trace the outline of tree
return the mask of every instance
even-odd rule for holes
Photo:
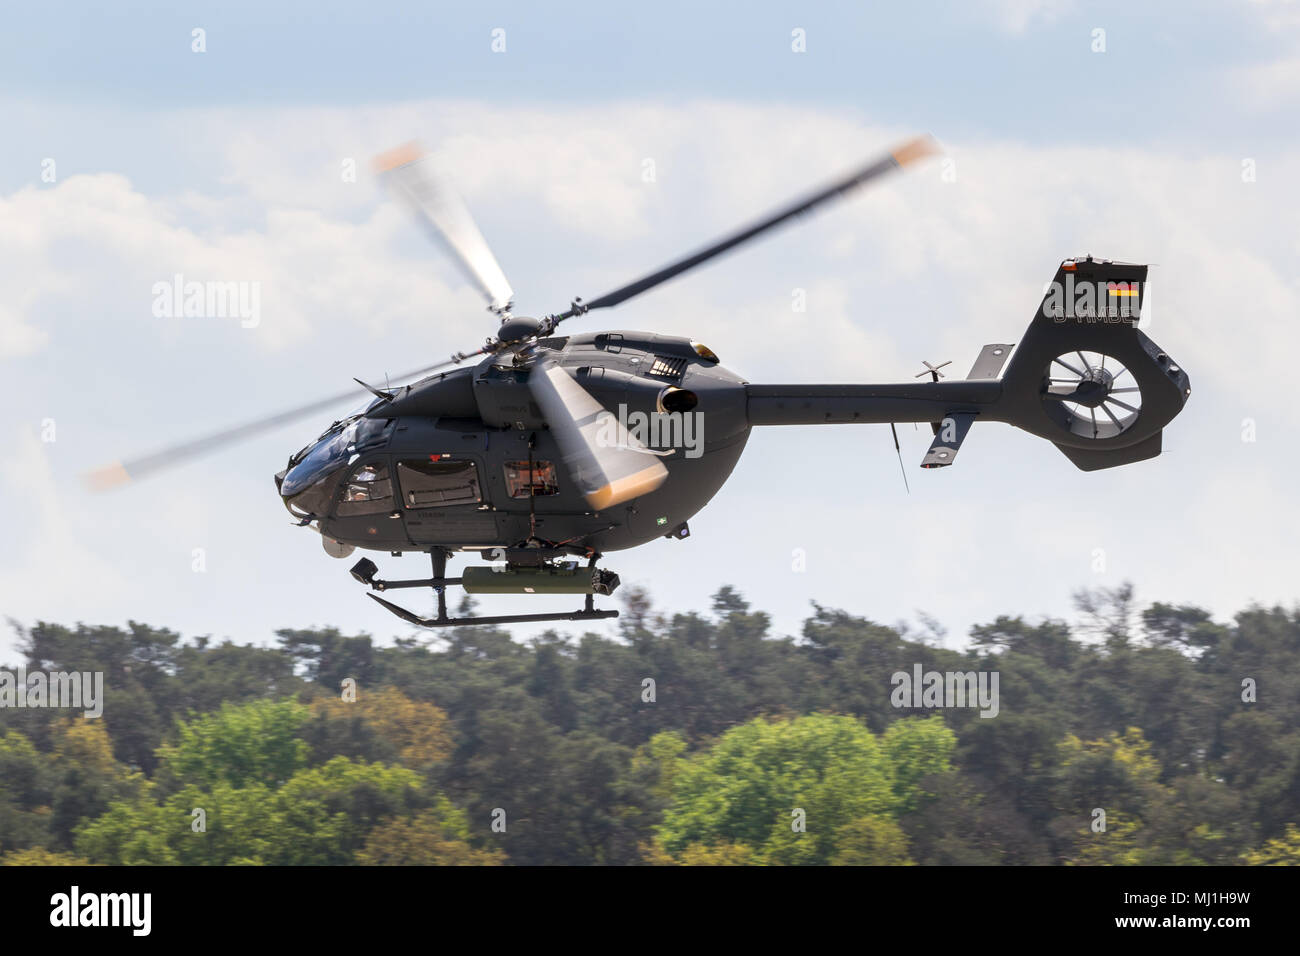
[[[923,865],[987,866],[992,865],[1043,865],[1054,862],[1046,835],[1032,825],[1028,817],[1019,810],[1001,779],[990,779],[969,771],[953,771],[924,778],[919,785],[918,810],[899,819],[908,838],[910,858]]]
[[[34,866],[38,867],[61,866],[85,866],[90,865],[89,861],[81,857],[66,853],[53,852],[42,848],[32,848],[24,850],[15,850],[0,857],[0,866]]]
[[[1130,581],[1113,588],[1082,589],[1073,593],[1075,608],[1086,616],[1085,629],[1103,640],[1107,649],[1116,650],[1128,646],[1133,635],[1134,589]]]
[[[836,852],[831,861],[833,866],[881,866],[914,865],[908,854],[908,843],[906,835],[896,821],[884,815],[869,815],[846,823],[837,830],[835,837]]]
[[[52,800],[52,783],[47,762],[27,736],[16,731],[0,732],[0,851],[23,850],[42,845],[49,837],[49,806]]]
[[[1259,849],[1244,854],[1242,861],[1250,865],[1289,866],[1300,866],[1300,828],[1293,824],[1288,824],[1283,837],[1270,839]]]
[[[184,827],[188,827],[188,820],[169,814],[169,810],[156,801],[156,787],[145,782],[135,798],[113,802],[104,814],[78,825],[74,838],[75,852],[95,863],[114,865],[174,865],[181,861],[171,845]]]
[[[894,791],[899,812],[913,812],[925,794],[917,788],[920,781],[929,776],[948,772],[951,768],[951,758],[957,743],[956,735],[948,728],[943,718],[937,715],[929,718],[918,718],[894,721],[881,738],[885,753],[894,770]]]
[[[723,843],[711,846],[694,843],[686,846],[682,851],[676,863],[683,866],[738,866],[751,865],[756,862],[754,851],[749,847],[741,844]]]
[[[1076,837],[1067,861],[1087,865],[1191,865],[1233,862],[1243,849],[1249,832],[1239,823],[1239,804],[1220,784],[1194,776],[1179,778],[1169,785],[1161,781],[1162,767],[1141,731],[1137,727],[1087,743],[1071,735],[1062,747],[1062,801]],[[1105,830],[1093,827],[1097,809],[1104,811]]]
[[[275,865],[334,865],[351,863],[373,829],[389,817],[418,808],[420,804],[420,777],[406,768],[364,763],[337,756],[320,767],[302,769],[274,793],[270,808],[275,830],[268,835],[267,863]]]
[[[506,859],[504,853],[495,849],[475,849],[469,842],[469,829],[465,813],[453,807],[446,798],[440,796],[432,807],[412,815],[391,818],[373,829],[356,858],[357,863],[364,865],[413,865],[436,866],[499,865]]]
[[[344,679],[351,679],[363,686],[378,684],[374,648],[371,636],[364,634],[346,638],[333,627],[319,631],[283,629],[276,632],[283,650],[303,668],[305,678],[321,686],[328,692],[338,693]]]
[[[678,858],[692,844],[711,846],[732,843],[748,847],[757,862],[823,864],[834,856],[837,829],[865,816],[894,814],[900,807],[895,766],[873,733],[854,718],[814,714],[792,720],[755,719],[724,734],[712,748],[697,755],[676,773],[672,802],[657,833],[665,853]],[[907,733],[896,739],[901,752],[906,750]]]
[[[237,788],[255,782],[274,788],[286,780],[305,764],[308,748],[297,734],[309,715],[308,707],[290,700],[262,700],[244,704],[223,704],[218,711],[179,722],[176,729],[176,741],[162,746],[159,751],[167,776],[208,788],[221,781]]]
[[[965,652],[929,646],[897,628],[816,605],[797,640],[770,634],[770,621],[733,588],[721,588],[707,609],[658,613],[645,593],[633,594],[617,637],[551,632],[524,644],[499,627],[450,629],[433,639],[380,642],[327,629],[283,631],[274,649],[192,639],[134,622],[125,627],[39,623],[18,634],[28,669],[103,671],[107,698],[102,720],[86,720],[55,708],[0,708],[0,851],[5,862],[82,859],[96,863],[209,864],[379,863],[670,864],[1219,864],[1292,860],[1300,804],[1300,610],[1249,607],[1222,625],[1194,605],[1156,604],[1141,611],[1126,587],[1082,595],[1082,623],[1003,616],[974,628]],[[925,671],[998,671],[1000,709],[995,720],[963,707],[923,715],[891,705],[891,674],[920,664]],[[358,681],[355,703],[338,698],[344,677]],[[1104,834],[1090,828],[1097,807],[1108,813]]]
[[[112,801],[131,797],[139,783],[114,757],[112,740],[103,721],[76,717],[65,719],[57,728],[49,770],[51,788],[48,848],[61,850],[72,849],[74,830],[80,821],[103,813]]]
[[[310,743],[316,759],[322,761],[338,755],[400,763],[412,769],[422,771],[449,758],[453,747],[447,713],[429,702],[413,700],[393,687],[383,687],[373,691],[362,688],[353,703],[334,696],[317,698],[311,705],[312,720],[303,725],[302,734]]]

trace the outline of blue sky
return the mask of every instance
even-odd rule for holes
[[[977,427],[953,470],[920,472],[925,436],[901,432],[913,493],[904,495],[887,428],[757,430],[731,484],[695,521],[690,542],[661,542],[609,562],[666,608],[700,607],[720,584],[732,583],[792,634],[813,600],[891,623],[925,610],[949,627],[949,643],[1000,612],[1069,615],[1071,590],[1134,580],[1143,599],[1200,602],[1225,615],[1250,600],[1292,603],[1296,521],[1288,477],[1300,464],[1287,409],[1299,294],[1296,113],[1300,103],[1300,4],[1280,2],[1096,4],[1006,0],[963,4],[657,4],[620,10],[580,3],[403,6],[359,3],[27,5],[9,11],[0,43],[0,110],[8,146],[0,155],[0,354],[5,380],[0,429],[12,449],[0,485],[14,509],[0,566],[0,612],[17,620],[143,621],[259,642],[279,627],[332,623],[384,637],[401,632],[281,510],[269,476],[325,422],[308,422],[107,498],[86,496],[76,478],[86,467],[200,433],[475,344],[491,329],[477,297],[364,172],[368,156],[413,137],[432,146],[454,172],[527,312],[546,311],[617,285],[918,130],[935,133],[955,164],[955,183],[932,164],[587,325],[654,329],[703,339],[752,381],[885,381],[909,378],[922,359],[950,359],[962,373],[985,342],[1016,340],[1057,260],[1082,251],[1153,264],[1160,311],[1150,334],[1188,367],[1195,391],[1156,462],[1084,476],[1048,445],[1000,426]],[[166,323],[150,315],[150,286],[175,274],[262,283],[266,321],[251,331],[217,319]],[[341,182],[339,164],[352,157],[363,167],[359,183]],[[791,315],[792,289],[807,290],[809,313]],[[806,30],[807,53],[791,52],[793,29]],[[206,53],[191,52],[193,28],[206,30]],[[795,548],[809,555],[806,573],[790,570]],[[506,52],[490,50],[495,28],[505,29]],[[44,159],[56,161],[57,181],[41,181]],[[192,571],[193,549],[204,549],[207,571]],[[656,162],[656,182],[642,182],[644,160]]]
[[[323,1],[306,3],[51,3],[13,8],[0,41],[0,87],[27,102],[78,104],[92,123],[99,107],[148,110],[222,106],[364,105],[448,97],[540,105],[652,97],[669,103],[703,96],[863,109],[879,122],[939,129],[948,137],[987,135],[1187,142],[1207,133],[1220,142],[1282,131],[1245,109],[1223,110],[1223,73],[1293,56],[1295,36],[1275,25],[1292,4],[1279,2],[1065,3],[1047,0],[897,4],[869,3],[660,3],[607,9],[583,3],[392,4]],[[207,31],[207,53],[197,58],[190,52],[190,31],[197,26]],[[807,31],[807,54],[791,56],[790,32],[797,27]],[[506,30],[506,55],[490,53],[491,30]],[[1106,29],[1106,55],[1092,53],[1091,31]]]

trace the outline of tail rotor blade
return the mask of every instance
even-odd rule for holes
[[[417,145],[409,144],[376,157],[375,165],[385,176],[392,189],[404,199],[437,240],[444,244],[469,280],[475,284],[488,300],[489,309],[499,314],[508,311],[513,299],[513,292],[501,268],[464,202],[446,180],[437,173],[431,161]]]
[[[659,487],[667,477],[667,471],[658,458],[626,430],[623,425],[558,365],[551,361],[543,361],[530,372],[529,389],[544,414],[560,448],[567,470],[593,508],[602,510],[648,493]]]

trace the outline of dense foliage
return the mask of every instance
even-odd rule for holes
[[[968,651],[943,650],[934,639],[817,606],[798,640],[770,636],[768,618],[726,587],[715,596],[711,614],[656,615],[644,594],[631,593],[617,639],[550,635],[523,645],[496,628],[461,629],[386,645],[329,630],[281,630],[276,648],[193,640],[135,623],[126,628],[40,623],[19,633],[28,670],[103,672],[106,695],[102,720],[54,709],[0,709],[0,860],[5,863],[402,864],[1296,864],[1300,851],[1300,612],[1253,607],[1223,625],[1193,606],[1137,608],[1128,587],[1079,595],[1080,624],[1005,617],[973,629]],[[923,670],[998,672],[1000,701],[996,718],[971,708],[909,709],[891,704],[891,674]]]

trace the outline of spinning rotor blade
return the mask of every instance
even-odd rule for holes
[[[655,490],[667,478],[667,471],[659,459],[626,430],[623,425],[558,365],[546,359],[530,371],[529,389],[541,409],[558,444],[566,467],[592,507],[599,511]]]
[[[588,310],[611,307],[617,305],[738,246],[791,219],[813,210],[824,203],[842,196],[888,172],[938,152],[938,146],[932,138],[926,136],[916,138],[902,145],[890,154],[859,169],[816,192],[779,209],[760,220],[708,246],[653,273],[586,303],[575,303],[575,307],[556,317],[558,322]]]
[[[417,145],[409,144],[378,156],[374,161],[377,169],[384,173],[392,189],[406,201],[435,237],[448,248],[466,276],[486,296],[491,310],[498,313],[508,311],[513,298],[513,292],[497,261],[460,196],[436,172],[431,162]]]
[[[353,389],[274,415],[217,432],[196,440],[178,444],[149,455],[107,465],[85,475],[83,480],[91,490],[102,491],[140,479],[172,466],[184,463],[195,457],[289,423],[331,407],[346,399],[355,399],[362,391],[361,387]],[[415,378],[487,351],[485,347],[470,353],[462,353],[450,360],[400,376],[398,380]]]

